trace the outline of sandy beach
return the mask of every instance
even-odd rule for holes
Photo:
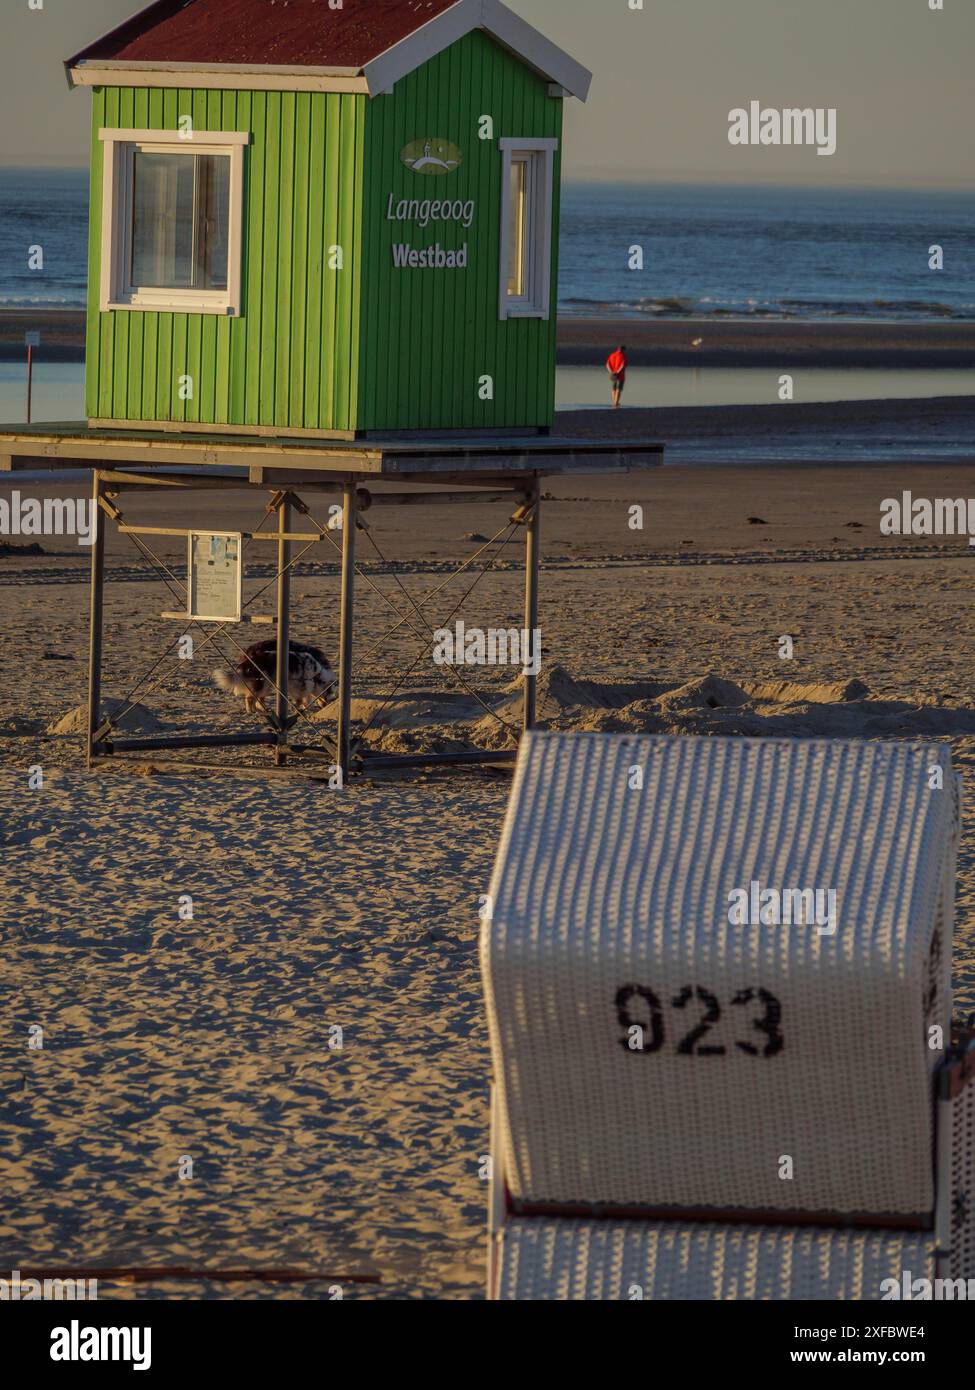
[[[626,342],[633,366],[792,367],[806,366],[914,368],[970,368],[975,366],[975,322],[928,321],[906,322],[795,321],[756,317],[755,321],[715,318],[612,318],[564,316],[559,320],[558,357],[560,365],[601,365],[617,343]],[[85,312],[78,309],[21,308],[0,308],[0,361],[22,361],[25,353],[24,335],[31,331],[41,333],[41,344],[36,350],[36,361],[84,361]]]
[[[0,801],[6,897],[0,989],[8,1020],[0,1057],[0,1167],[7,1196],[0,1265],[298,1267],[339,1282],[342,1273],[379,1275],[379,1286],[346,1287],[346,1297],[473,1298],[483,1290],[489,1058],[476,951],[478,897],[486,888],[510,782],[504,771],[377,775],[340,794],[320,782],[167,774],[161,759],[91,776],[83,771],[78,735],[47,732],[85,698],[88,555],[70,540],[44,539],[44,556],[0,558]],[[550,484],[543,520],[541,720],[552,728],[945,739],[964,775],[975,769],[975,713],[971,708],[970,551],[965,538],[889,538],[878,533],[879,502],[905,488],[927,496],[967,496],[971,466],[747,468],[728,464]],[[369,736],[374,748],[509,747],[516,688],[498,671],[477,682],[490,715],[424,662]],[[129,541],[110,533],[105,694],[125,698],[173,639],[172,597],[146,575]],[[418,600],[504,523],[503,508],[376,508],[372,535]],[[244,728],[244,715],[209,679],[218,655],[203,645],[192,662],[166,661],[136,693],[148,728]],[[293,635],[336,651],[337,557],[315,555],[296,573]],[[975,1009],[975,817],[968,805],[962,846],[955,945],[956,1013]],[[463,612],[470,625],[516,624],[521,600],[520,556],[510,555],[483,580]],[[323,1297],[325,1284],[168,1284],[111,1287],[112,1296]],[[170,523],[254,527],[258,503],[241,493],[167,500]],[[370,717],[390,676],[416,656],[416,640],[403,630],[374,653],[356,690],[358,715]],[[386,602],[360,582],[362,650],[379,642],[391,618]],[[129,517],[159,525],[162,501],[136,493],[124,502]],[[390,595],[397,584],[372,553],[363,555],[367,573]],[[262,556],[247,575],[251,592],[274,572]],[[158,553],[179,565],[179,543],[158,537]],[[178,1180],[180,1156],[193,1157],[196,1180]],[[647,424],[624,411],[614,427],[636,431]],[[28,1050],[29,1028],[44,1028],[44,1049]],[[794,660],[779,658],[781,635],[794,638]],[[632,506],[644,506],[644,530],[629,528]],[[29,768],[41,766],[45,785],[29,790]],[[193,897],[192,921],[178,915],[183,896]],[[309,499],[320,517],[331,498]],[[453,588],[437,599],[446,617]]]
[[[975,1299],[975,169],[975,5],[928,0],[567,4],[562,0],[21,0],[5,9],[0,212],[0,1300],[32,1303],[13,1318],[14,1365],[99,1362],[259,1377],[325,1345],[317,1303],[643,1301],[653,1344],[708,1362],[935,1364],[960,1340],[917,1304]],[[741,1307],[762,1303],[757,1340]]]

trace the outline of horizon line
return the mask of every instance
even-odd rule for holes
[[[657,186],[767,188],[778,188],[798,190],[820,189],[824,191],[961,192],[975,193],[975,181],[969,179],[950,182],[930,181],[892,182],[881,179],[859,180],[852,176],[836,182],[795,179],[789,176],[753,175],[642,174],[637,172],[620,172],[611,174],[584,171],[562,175],[563,187]],[[86,162],[68,163],[40,163],[25,161],[8,163],[0,156],[0,169],[37,173],[90,173],[90,164]]]

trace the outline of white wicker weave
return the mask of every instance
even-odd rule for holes
[[[951,1277],[975,1281],[975,1080],[970,1080],[952,1102],[952,1145],[950,1223],[951,1228],[949,1273]]]
[[[959,796],[946,747],[935,744],[534,734],[524,741],[491,888],[492,914],[482,931],[482,953],[506,1181],[514,1203],[686,1210],[894,1215],[930,1213],[933,1201],[931,1073],[943,1054],[928,1047],[928,1026],[950,1027],[949,963]],[[839,921],[833,936],[806,925],[731,925],[729,894],[754,882],[774,889],[836,889]],[[630,1050],[632,1024],[642,1025],[644,1050]]]
[[[504,1300],[879,1300],[884,1297],[883,1280],[895,1279],[900,1287],[905,1271],[918,1280],[934,1278],[931,1238],[925,1235],[882,1231],[831,1231],[802,1228],[632,1222],[620,1223],[528,1219],[508,1222],[502,1232],[497,1296]]]

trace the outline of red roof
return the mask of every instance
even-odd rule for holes
[[[117,61],[327,67],[358,69],[453,6],[457,0],[345,0],[342,9],[331,9],[327,0],[161,0],[79,54],[72,62]]]

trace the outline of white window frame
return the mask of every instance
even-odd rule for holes
[[[178,132],[125,129],[103,129],[98,132],[104,147],[100,301],[101,311],[173,311],[238,317],[241,313],[244,151],[251,138],[247,132],[194,132],[182,139]],[[223,290],[133,287],[128,282],[131,259],[133,175],[134,156],[137,152],[183,154],[197,151],[230,157],[227,288]]]
[[[505,138],[498,143],[503,157],[501,215],[499,317],[502,321],[514,318],[536,318],[546,320],[550,318],[552,289],[551,282],[555,155],[559,147],[558,139],[537,137]],[[514,158],[530,155],[532,171],[528,199],[528,225],[526,231],[529,248],[526,294],[517,298],[508,294],[511,198],[510,189],[511,164]]]

